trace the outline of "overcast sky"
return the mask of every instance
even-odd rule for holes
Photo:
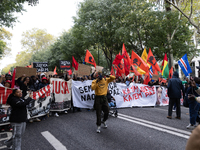
[[[13,35],[12,39],[11,40],[11,48],[12,50],[10,55],[6,57],[1,61],[0,62],[0,69],[2,69],[7,66],[7,65],[15,62],[16,55],[21,51],[21,44],[20,42],[22,38],[22,33],[33,28],[46,29],[48,34],[49,33],[57,37],[65,30],[69,30],[73,25],[73,21],[72,16],[76,16],[76,13],[78,9],[78,3],[84,1],[82,0],[39,0],[39,4],[36,5],[38,6],[29,6],[25,3],[25,9],[28,11],[23,13],[23,15],[19,14],[17,14],[19,22],[15,24],[16,25],[12,28],[6,28],[6,30],[10,31]]]

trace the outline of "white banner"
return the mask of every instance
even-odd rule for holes
[[[52,98],[51,111],[61,111],[69,109],[71,106],[71,88],[72,80],[66,81],[62,79],[56,78],[51,78],[51,83],[53,88],[52,89]]]
[[[92,80],[88,80],[84,81],[72,81],[72,96],[73,104],[75,107],[82,108],[93,108],[94,101],[95,97],[94,92],[91,88]]]
[[[136,84],[132,83],[128,86],[125,85],[127,84],[119,83],[112,83],[114,82],[110,83],[108,87],[112,96],[115,98],[117,107],[120,108],[126,107],[141,106],[155,106],[156,102],[156,88],[155,86],[151,87],[146,85],[140,84]],[[91,90],[91,86],[92,80],[82,81],[72,81],[72,89],[73,103],[75,107],[84,108],[93,108],[94,100],[95,96],[94,95],[94,91]]]

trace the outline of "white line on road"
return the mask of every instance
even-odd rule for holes
[[[45,132],[41,132],[41,133],[53,147],[57,150],[67,150],[65,146],[59,141],[49,132],[47,131],[43,131]]]
[[[132,122],[145,126],[151,128],[164,132],[170,133],[171,134],[176,135],[180,137],[182,137],[188,139],[191,133],[191,132],[186,131],[179,129],[175,128],[160,124],[149,121],[144,120],[137,118],[129,116],[122,114],[118,114],[118,118],[126,120]]]

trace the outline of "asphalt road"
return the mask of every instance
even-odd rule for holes
[[[101,129],[101,133],[96,133],[96,120],[95,111],[88,111],[84,109],[80,112],[76,112],[74,113],[70,112],[67,114],[62,114],[58,117],[52,116],[43,121],[39,122],[28,123],[25,133],[22,140],[22,150],[84,150],[184,150],[188,139],[191,132],[192,131],[185,128],[189,123],[189,111],[186,107],[181,107],[181,120],[175,119],[176,114],[173,111],[173,119],[166,119],[168,106],[165,107],[156,107],[136,108],[132,108],[118,109],[119,115],[118,117],[109,116],[107,123],[108,127],[107,129]],[[5,131],[4,133],[0,133],[1,137],[1,143],[5,139],[7,134]],[[0,145],[0,150],[4,150],[6,149],[4,145]],[[7,137],[9,139],[10,134]]]

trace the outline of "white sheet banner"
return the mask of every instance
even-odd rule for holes
[[[89,80],[85,81],[72,81],[72,96],[73,104],[75,107],[82,108],[93,108],[94,101],[95,97],[94,92],[91,88],[92,80]]]
[[[70,108],[71,106],[71,88],[72,80],[66,81],[62,79],[56,78],[51,78],[52,87],[53,87],[51,94],[52,92],[52,98],[51,111],[62,111]]]
[[[146,85],[140,84],[136,84],[132,83],[128,86],[125,85],[127,84],[119,83],[115,83],[111,83],[110,82],[108,87],[110,91],[112,96],[115,98],[117,107],[120,108],[124,107],[141,106],[155,106],[156,102],[156,88],[155,86],[151,87]],[[72,81],[72,89],[73,103],[75,107],[84,108],[93,108],[94,100],[95,96],[94,95],[94,91],[91,90],[91,86],[92,80],[88,80],[83,82],[79,81]]]

